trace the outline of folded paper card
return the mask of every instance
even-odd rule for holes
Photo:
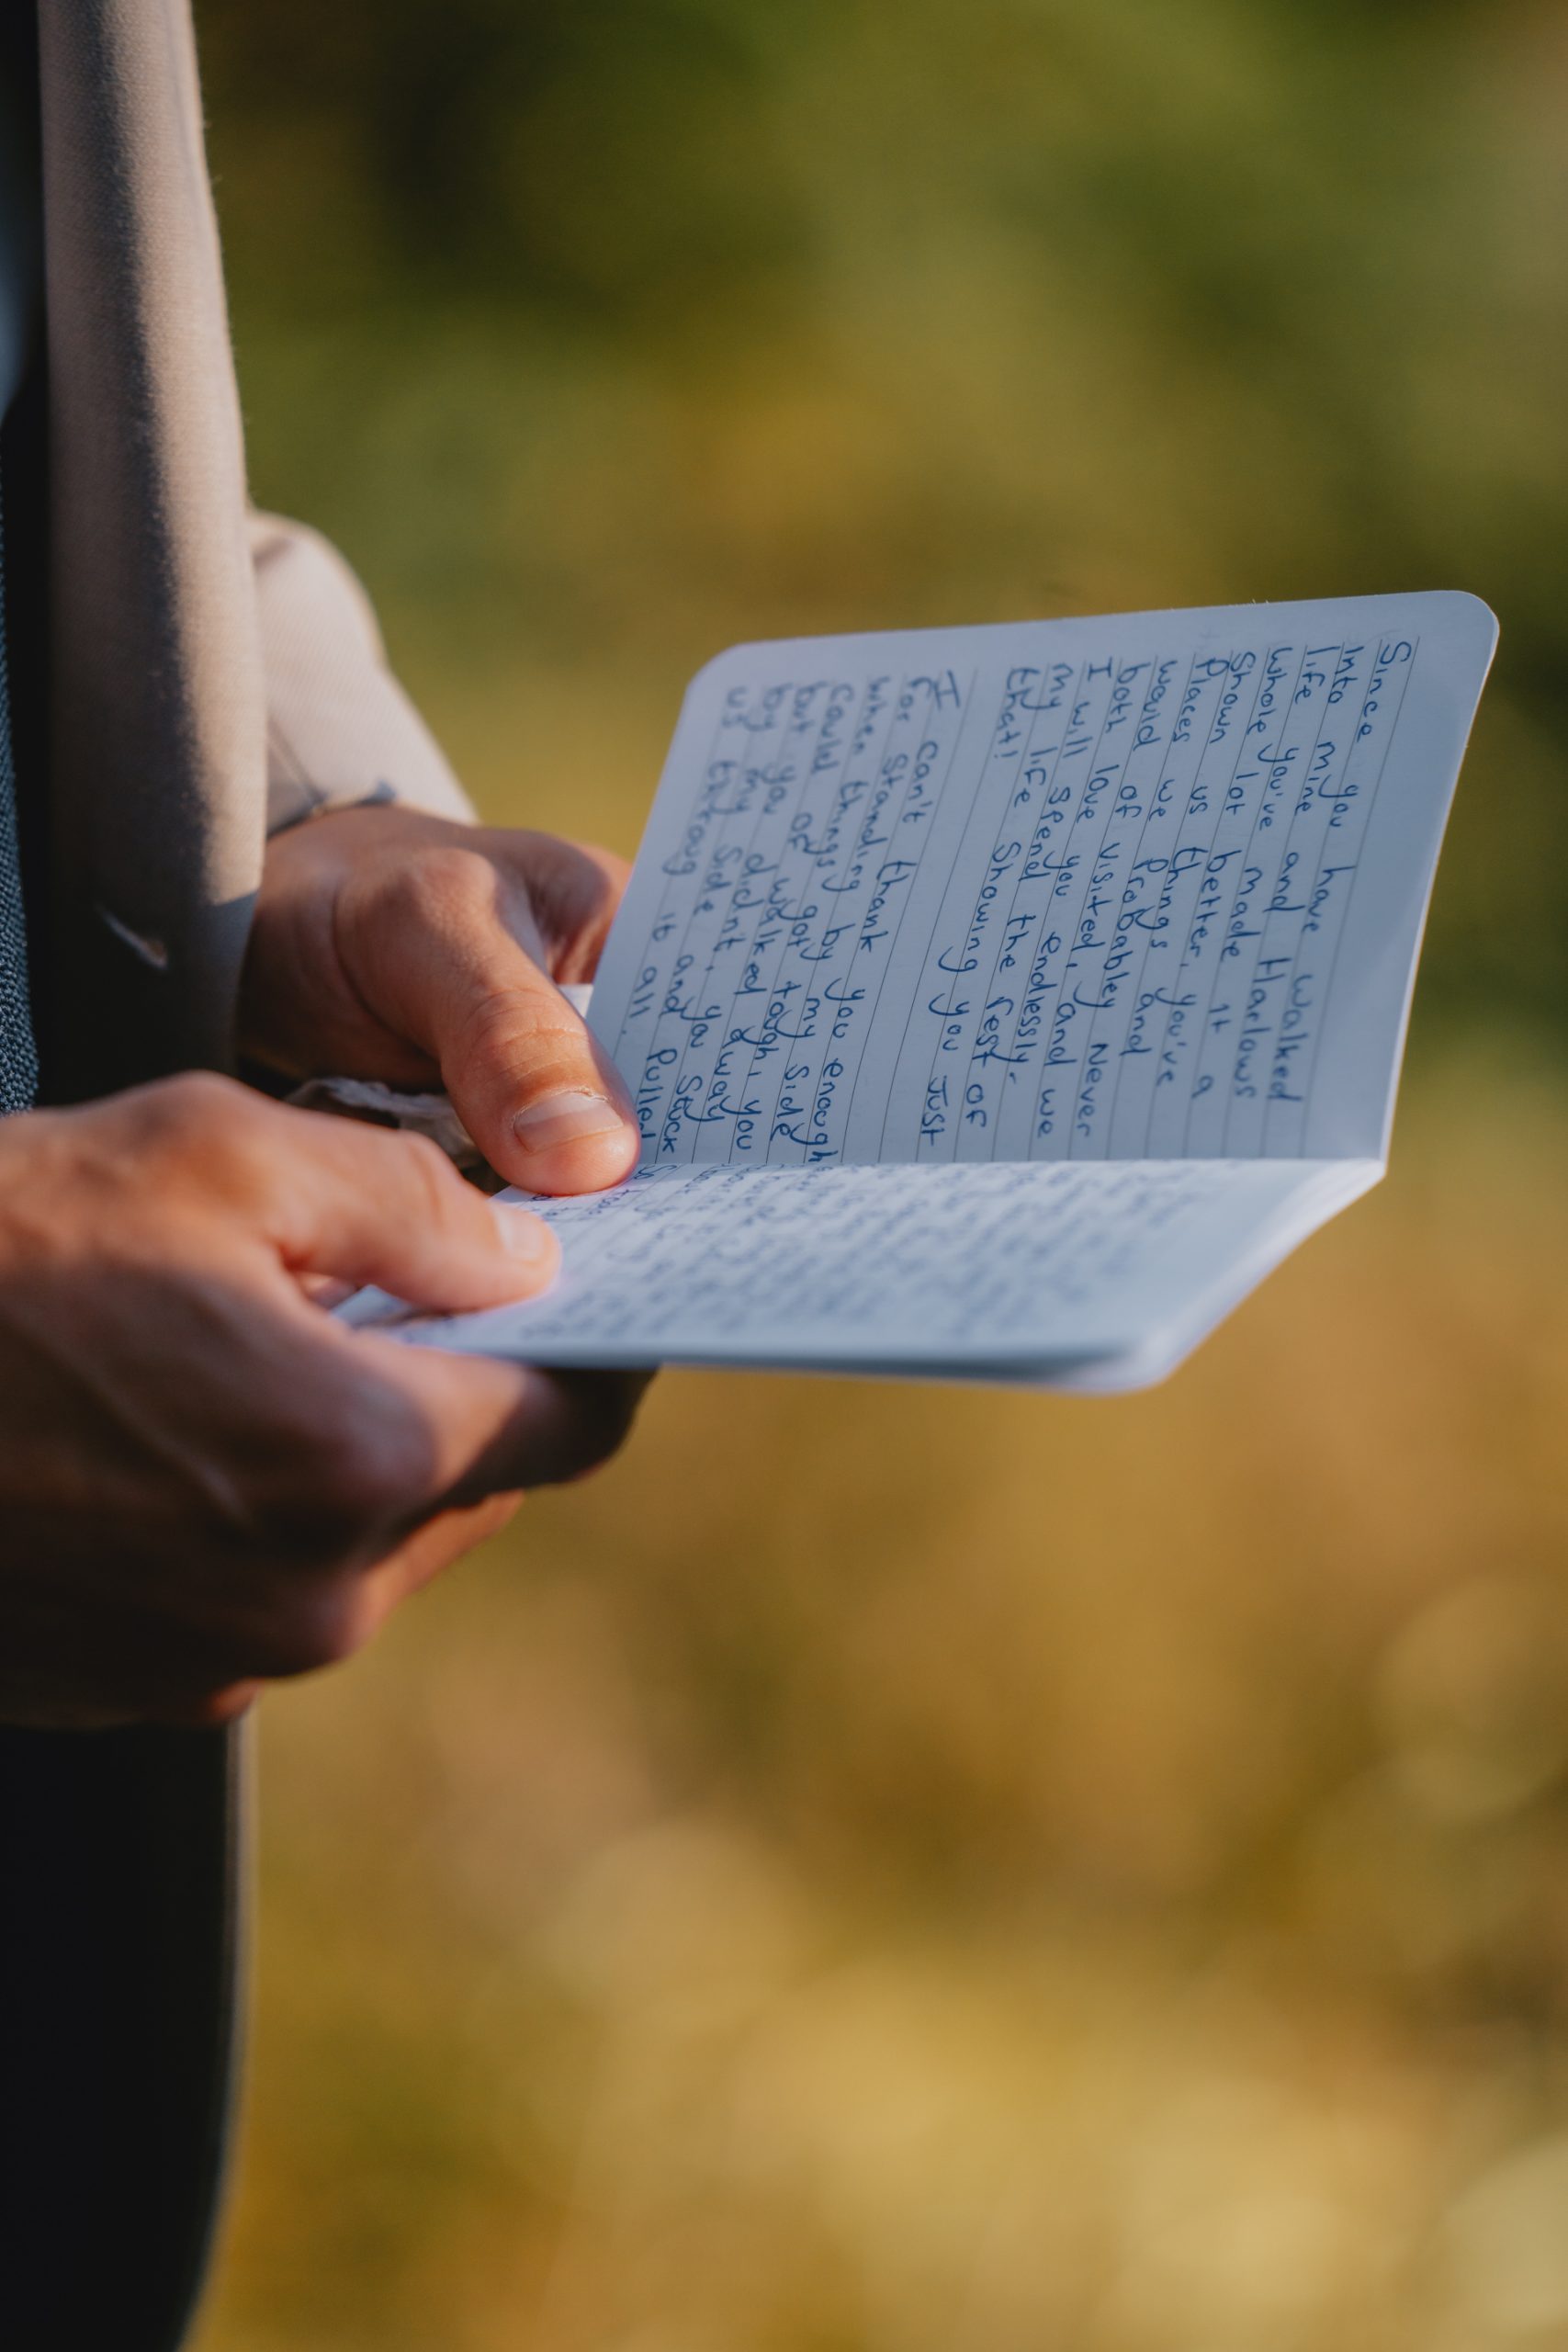
[[[723,653],[690,686],[648,830],[594,988],[591,1021],[635,1098],[645,1146],[638,1175],[614,1193],[537,1204],[560,1233],[565,1266],[554,1290],[528,1306],[400,1324],[411,1340],[560,1365],[733,1364],[1122,1389],[1168,1372],[1283,1255],[1382,1173],[1418,946],[1448,808],[1497,634],[1491,612],[1468,594],[1430,593],[754,644]],[[348,1310],[364,1322],[393,1312],[371,1295]]]

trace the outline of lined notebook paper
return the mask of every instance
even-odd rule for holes
[[[1417,952],[1447,812],[1497,633],[1491,613],[1464,594],[1421,594],[778,642],[733,648],[693,681],[590,1013],[636,1102],[644,1144],[638,1175],[613,1193],[537,1205],[560,1233],[564,1273],[545,1299],[466,1317],[410,1319],[411,1340],[556,1364],[720,1363],[1122,1388],[1167,1373],[1282,1256],[1382,1173]]]

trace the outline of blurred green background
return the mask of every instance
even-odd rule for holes
[[[1111,1403],[681,1375],[659,1383],[628,1454],[587,1488],[531,1502],[509,1536],[403,1614],[367,1659],[267,1700],[256,2046],[238,2207],[204,2352],[1546,2352],[1568,2345],[1568,1108],[1561,1046],[1568,1007],[1568,18],[1531,0],[200,0],[208,96],[257,496],[329,530],[373,587],[397,658],[487,814],[634,845],[686,676],[720,645],[753,636],[1427,585],[1473,589],[1500,612],[1504,642],[1444,854],[1391,1182],[1292,1264],[1164,1391]]]

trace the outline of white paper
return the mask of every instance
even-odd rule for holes
[[[778,643],[732,649],[691,686],[630,889],[596,982],[593,1023],[637,1099],[648,1164],[809,1164],[1125,1158],[1379,1156],[1384,1148],[1413,967],[1447,809],[1496,632],[1491,614],[1469,595],[1430,594]]]
[[[420,1317],[412,1333],[428,1343],[561,1365],[768,1363],[842,1370],[917,1371],[1000,1379],[1076,1378],[1122,1385],[1164,1369],[1164,1340],[1174,1332],[1190,1343],[1234,1299],[1238,1268],[1247,1269],[1245,1287],[1380,1172],[1377,1162],[1193,1161],[786,1169],[698,1168],[652,1172],[619,1193],[537,1204],[562,1240],[564,1273],[549,1295],[529,1305],[442,1320]]]
[[[751,1363],[1123,1385],[1163,1371],[1285,1252],[1382,1171],[1422,927],[1450,799],[1496,636],[1491,613],[1466,594],[1424,594],[763,644],[722,654],[691,685],[636,869],[599,971],[590,1018],[636,1098],[645,1147],[638,1181],[596,1200],[544,1204],[566,1252],[561,1284],[533,1306],[416,1327],[410,1336],[556,1363]]]

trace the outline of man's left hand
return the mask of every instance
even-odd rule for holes
[[[443,1085],[485,1158],[507,1182],[536,1193],[563,1194],[600,1189],[627,1176],[638,1158],[638,1131],[623,1083],[555,983],[591,981],[626,876],[624,863],[607,853],[525,831],[471,828],[400,808],[374,806],[331,813],[286,831],[270,842],[241,992],[241,1050],[287,1075],[346,1075],[410,1087]]]

